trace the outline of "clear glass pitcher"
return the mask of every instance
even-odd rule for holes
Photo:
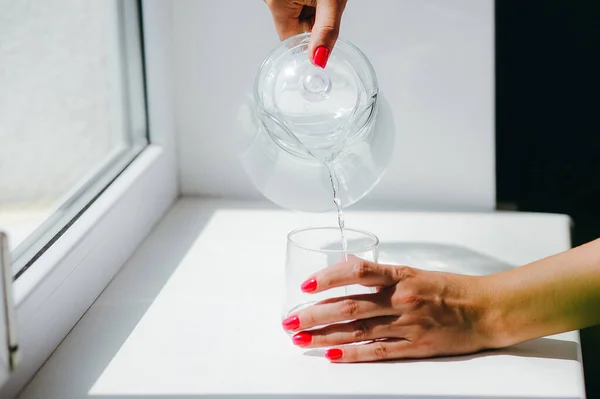
[[[351,206],[369,193],[382,177],[391,158],[394,146],[394,133],[389,112],[382,120],[379,89],[376,75],[370,61],[356,46],[341,38],[337,42],[324,69],[314,65],[309,61],[308,48],[310,33],[295,36],[282,42],[264,60],[255,79],[253,93],[243,110],[240,120],[241,124],[240,156],[242,164],[253,184],[266,198],[282,207],[307,212],[320,212],[334,210],[333,187],[337,188],[344,207]]]

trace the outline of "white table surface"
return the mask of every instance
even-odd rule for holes
[[[179,201],[141,246],[21,394],[21,398],[150,398],[249,397],[258,398],[355,397],[482,398],[584,398],[584,386],[578,332],[573,332],[540,339],[504,350],[454,358],[362,364],[332,364],[317,354],[294,347],[280,328],[280,309],[286,234],[294,228],[310,225],[331,225],[336,220],[333,214],[307,215],[254,205],[183,198]],[[415,251],[408,257],[420,266],[462,272],[481,260],[480,274],[508,265],[520,265],[568,249],[570,245],[569,218],[558,215],[503,213],[484,214],[408,213],[385,211],[361,211],[352,209],[347,212],[347,226],[371,230],[382,240],[383,257],[394,258],[394,242],[399,245],[398,257],[413,243],[420,249],[432,244],[458,245],[477,252],[463,257],[470,266],[449,265]]]

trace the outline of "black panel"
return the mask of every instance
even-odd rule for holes
[[[574,221],[573,245],[577,245],[600,237],[600,89],[599,85],[600,65],[600,1],[592,0],[496,0],[496,64],[497,116],[496,124],[497,172],[497,198],[499,202],[515,203],[520,210],[570,214]],[[600,397],[600,332],[600,328],[582,331],[588,397]]]

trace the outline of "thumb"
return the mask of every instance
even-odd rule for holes
[[[344,10],[347,0],[318,0],[316,8],[315,22],[312,29],[311,37],[309,47],[309,55],[315,65],[325,68],[330,54],[338,38],[342,14]]]

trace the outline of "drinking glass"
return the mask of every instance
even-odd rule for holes
[[[344,255],[342,249],[341,233],[339,227],[310,227],[292,231],[288,234],[287,243],[285,278],[285,294],[282,316],[282,320],[301,309],[322,300],[350,295],[370,293],[375,292],[374,288],[355,285],[335,288],[314,294],[303,293],[301,289],[301,284],[318,271],[344,260]],[[375,262],[378,260],[378,253],[379,239],[372,233],[362,230],[345,227],[344,232],[347,242],[347,255],[353,255],[359,258]]]

